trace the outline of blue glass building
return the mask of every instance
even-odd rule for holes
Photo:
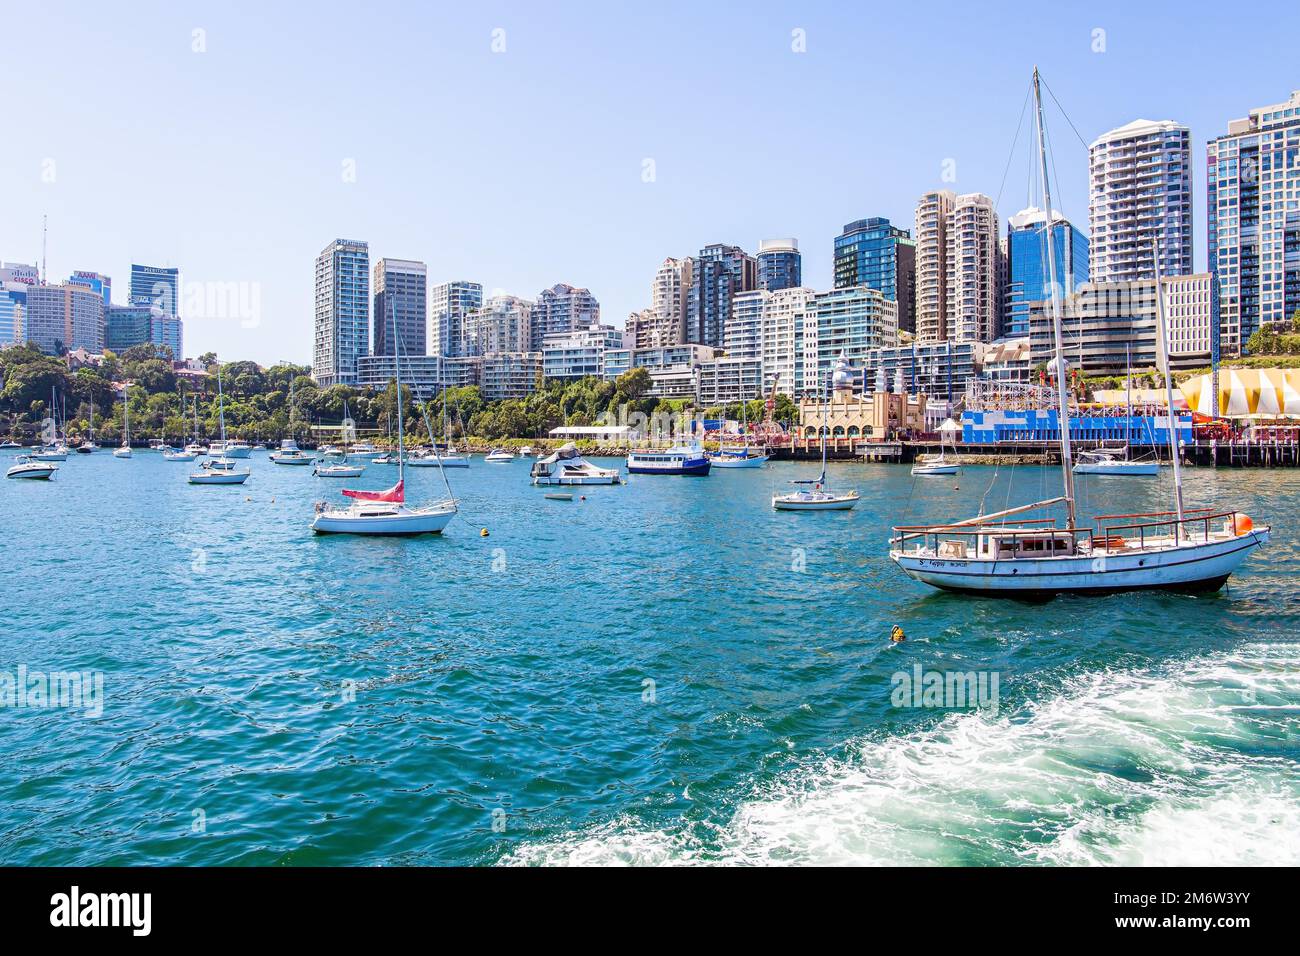
[[[135,305],[155,305],[168,315],[179,316],[179,272],[177,268],[158,267],[136,264],[132,264],[131,268],[128,303]]]
[[[834,287],[838,289],[861,285],[881,291],[887,299],[898,303],[899,329],[906,331],[915,331],[915,244],[907,230],[894,227],[887,218],[873,217],[848,223],[834,242]]]
[[[1042,211],[1031,207],[1008,219],[1007,258],[1007,279],[1004,310],[1004,336],[1009,339],[1030,335],[1030,304],[1047,300],[1052,295],[1049,288],[1045,220]],[[1062,285],[1062,297],[1069,295],[1089,280],[1089,242],[1082,232],[1058,215],[1052,233],[1058,280]]]
[[[757,288],[769,292],[789,288],[797,288],[802,285],[801,256],[795,239],[761,240],[757,256]]]

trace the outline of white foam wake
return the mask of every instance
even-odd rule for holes
[[[757,790],[719,832],[645,830],[628,818],[520,847],[503,862],[531,864],[973,864],[1165,865],[1292,864],[1300,862],[1300,778],[1295,772],[1296,741],[1300,738],[1300,644],[1267,644],[1197,658],[1163,670],[1101,672],[1073,680],[1044,700],[996,718],[970,712],[951,716],[932,729],[898,737],[869,737],[854,743],[846,759],[824,761]]]

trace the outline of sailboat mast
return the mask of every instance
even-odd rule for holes
[[[1125,456],[1126,460],[1130,457],[1132,406],[1131,391],[1132,380],[1131,365],[1131,343],[1126,343],[1126,441]]]
[[[1069,431],[1069,415],[1061,321],[1061,297],[1057,277],[1053,238],[1052,205],[1050,190],[1039,72],[1035,66],[1033,80],[1038,146],[1045,211],[1045,231],[1051,300],[1051,308],[1056,364],[1059,421],[1063,479],[1066,502],[1068,527],[1072,531],[1077,525],[1071,441]]]
[[[1167,433],[1174,479],[1174,503],[1179,526],[1175,538],[1181,532],[1184,515],[1182,477],[1176,425],[1169,352],[1170,341],[1167,327],[1160,269],[1158,233],[1153,238],[1153,263],[1154,267],[1158,345],[1164,379],[1167,410]]]
[[[830,369],[828,373],[827,384],[827,392],[823,397],[823,421],[821,431],[821,474],[818,485],[824,485],[826,480],[827,454],[827,446],[826,442],[828,427],[828,416],[830,396],[832,394],[831,385],[833,378],[834,370]]]
[[[394,340],[394,348],[398,429],[398,451],[399,483],[404,480],[404,427],[402,394],[400,368],[401,350],[395,310],[395,297],[388,293],[386,297],[390,299],[390,308]]]

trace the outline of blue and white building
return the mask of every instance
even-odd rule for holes
[[[315,261],[315,281],[313,378],[322,388],[337,384],[358,385],[357,360],[369,353],[369,322],[370,304],[368,243],[362,241],[336,239],[324,248]]]
[[[1006,283],[1004,295],[1004,336],[1015,338],[1028,335],[1030,305],[1050,298],[1051,293],[1048,273],[1046,216],[1040,208],[1030,207],[1009,218],[1006,251]],[[1070,295],[1082,284],[1089,281],[1089,242],[1082,232],[1056,212],[1051,230],[1054,257],[1062,296]]]
[[[774,292],[782,289],[802,286],[802,271],[801,256],[796,238],[761,240],[756,258],[756,285],[758,289]]]

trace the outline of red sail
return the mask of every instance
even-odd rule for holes
[[[361,500],[400,503],[404,502],[404,481],[399,481],[396,485],[387,490],[377,492],[342,489],[343,495]]]

